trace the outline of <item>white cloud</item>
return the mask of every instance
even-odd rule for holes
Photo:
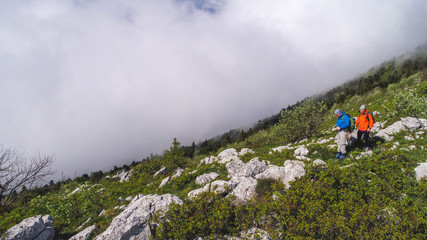
[[[69,175],[109,168],[159,152],[168,147],[173,137],[177,137],[186,144],[207,138],[230,129],[248,125],[274,113],[302,98],[326,89],[351,78],[376,64],[412,49],[426,41],[427,3],[413,0],[409,1],[285,1],[273,0],[257,1],[245,0],[225,1],[161,0],[157,1],[125,0],[120,1],[92,0],[65,1],[43,0],[27,1],[5,0],[0,3],[0,57],[1,94],[0,142],[7,147],[13,147],[30,154],[37,150],[49,154],[55,154],[59,170]]]

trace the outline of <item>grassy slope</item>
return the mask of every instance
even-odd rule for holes
[[[420,148],[426,146],[427,137],[425,131],[419,138],[413,141],[403,140],[406,133],[398,134],[393,142],[400,142],[399,149],[392,152],[387,151],[393,144],[389,142],[377,143],[373,157],[356,158],[363,150],[354,150],[346,160],[340,161],[334,160],[335,150],[327,147],[334,142],[309,145],[309,158],[314,159],[320,158],[330,166],[326,171],[309,166],[307,176],[293,184],[293,188],[286,192],[281,192],[277,205],[283,204],[282,208],[276,208],[267,204],[265,208],[259,205],[269,197],[267,196],[253,203],[254,208],[258,208],[258,212],[264,212],[270,207],[270,212],[279,211],[289,212],[285,219],[275,218],[276,224],[282,230],[281,234],[289,234],[289,237],[303,236],[309,232],[315,234],[310,236],[316,238],[328,233],[339,238],[353,238],[363,236],[363,229],[372,231],[375,236],[387,237],[391,233],[402,232],[402,237],[427,236],[419,228],[425,226],[427,211],[427,200],[426,183],[415,183],[413,170],[417,163],[427,160],[427,154]],[[58,238],[66,239],[76,232],[76,228],[90,217],[91,219],[85,226],[96,223],[99,228],[97,232],[102,232],[120,211],[113,207],[126,204],[126,202],[119,204],[117,198],[154,193],[160,194],[171,193],[183,198],[193,189],[198,188],[194,181],[197,175],[214,171],[220,173],[219,179],[227,179],[227,173],[224,166],[209,166],[197,167],[202,156],[198,156],[190,163],[184,175],[170,182],[162,189],[157,188],[165,176],[153,177],[153,173],[159,169],[162,163],[158,160],[142,163],[134,168],[136,172],[130,181],[122,183],[112,179],[104,178],[96,182],[89,181],[85,183],[74,181],[63,184],[59,189],[33,198],[25,204],[16,204],[13,210],[1,213],[0,219],[0,233],[25,218],[39,214],[51,214],[54,218]],[[377,122],[387,121],[387,125],[397,121],[402,115],[392,115],[394,95],[399,92],[424,89],[426,85],[426,73],[421,71],[383,89],[377,88],[363,94],[347,97],[343,104],[335,104],[329,109],[330,113],[320,128],[318,137],[307,140],[311,142],[320,138],[325,139],[335,136],[335,132],[329,131],[336,121],[332,109],[339,108],[344,109],[353,116],[357,116],[357,108],[365,103],[370,111],[380,111],[379,115],[375,117]],[[267,154],[273,148],[284,144],[277,143],[272,145],[254,148],[255,154],[246,155],[242,160],[247,161],[256,156],[277,165],[282,165],[284,160],[292,158],[293,151],[285,151],[281,153]],[[375,220],[381,210],[392,207],[403,223],[400,229],[392,224],[392,220],[383,221],[384,226],[379,228],[372,227],[368,224],[378,224]],[[299,206],[301,216],[296,216],[292,207],[285,202],[293,202]],[[295,225],[289,226],[284,223],[291,220],[302,225],[302,230]],[[243,148],[245,143],[234,143],[230,147]],[[346,164],[357,164],[346,170],[339,169]],[[81,192],[71,195],[69,194],[78,187],[83,188]],[[320,209],[316,216],[308,214],[314,209]],[[257,225],[267,229],[271,225],[258,223]],[[103,209],[108,210],[104,216],[97,216]],[[372,211],[364,218],[361,211]],[[416,150],[409,150],[409,145],[416,145]],[[257,222],[259,218],[255,217],[247,222]],[[100,188],[106,188],[103,194],[98,193]],[[360,181],[364,183],[352,185],[353,181]],[[332,208],[324,207],[329,204],[336,204]],[[349,224],[351,220],[358,221],[359,225],[355,223]],[[395,161],[390,158],[399,158],[403,161]],[[336,199],[330,199],[333,194],[337,194]],[[328,226],[324,224],[337,224],[337,226]],[[317,225],[321,220],[327,223]],[[313,192],[312,189],[318,189],[319,193]],[[358,204],[363,209],[356,209]],[[197,173],[189,174],[196,169]],[[269,219],[274,217],[266,214]],[[228,230],[231,235],[234,230]],[[315,206],[320,203],[323,207]],[[332,231],[334,227],[339,230]],[[313,183],[313,179],[319,179]],[[303,200],[297,200],[300,196]],[[208,235],[213,233],[203,233]]]

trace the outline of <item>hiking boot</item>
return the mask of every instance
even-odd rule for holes
[[[346,154],[342,154],[340,157],[337,158],[341,160],[344,159],[346,156]]]
[[[339,152],[338,153],[335,157],[335,158],[339,158],[342,154],[343,153]]]

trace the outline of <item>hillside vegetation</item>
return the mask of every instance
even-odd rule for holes
[[[335,160],[336,148],[333,141],[335,120],[334,109],[339,108],[356,117],[360,106],[364,103],[369,110],[378,112],[375,117],[376,123],[385,128],[405,117],[426,118],[427,108],[427,45],[417,49],[415,54],[399,58],[372,69],[366,74],[324,93],[304,100],[284,109],[278,114],[263,120],[249,130],[235,130],[191,146],[182,146],[178,140],[174,139],[171,147],[158,156],[104,173],[100,171],[76,178],[49,184],[40,188],[20,191],[18,201],[0,210],[0,233],[4,234],[6,230],[28,217],[49,214],[53,217],[57,239],[67,239],[78,232],[76,228],[95,224],[97,228],[92,237],[104,231],[122,210],[119,206],[130,202],[129,196],[171,193],[183,200],[183,204],[171,204],[167,213],[155,215],[154,219],[158,225],[153,239],[195,239],[199,237],[216,239],[239,234],[253,228],[261,230],[273,239],[427,239],[427,180],[416,181],[414,170],[419,163],[427,161],[426,147],[427,137],[425,130],[415,132],[407,130],[394,134],[394,140],[372,139],[374,146],[373,152],[368,154],[365,149],[353,148],[344,160]],[[200,194],[193,198],[187,198],[188,193],[199,187],[194,180],[202,174],[214,172],[219,173],[217,180],[228,180],[228,173],[224,164],[200,164],[201,160],[216,155],[223,150],[230,148],[240,149],[249,148],[254,151],[239,158],[246,163],[256,157],[281,167],[286,159],[295,159],[293,148],[270,153],[272,149],[284,145],[291,147],[305,145],[309,152],[304,161],[306,174],[286,186],[282,182],[272,179],[258,179],[255,197],[243,204],[236,204],[235,199],[210,192]],[[178,168],[185,169],[181,176],[172,179],[159,189],[159,186],[166,177],[173,175]],[[120,171],[132,171],[128,182],[112,177]],[[327,165],[312,165],[313,159],[322,159]],[[164,167],[164,173],[155,175]]]

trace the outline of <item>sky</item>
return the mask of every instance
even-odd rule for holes
[[[187,146],[236,128],[251,126],[259,120],[277,113],[283,108],[314,94],[322,92],[351,79],[377,65],[394,57],[410,52],[427,41],[427,0],[380,0],[376,1],[324,0],[122,0],[0,0],[0,146],[17,150],[30,158],[38,152],[55,157],[55,168],[58,174],[71,177],[138,161],[153,153],[160,153],[170,146],[174,137]]]

